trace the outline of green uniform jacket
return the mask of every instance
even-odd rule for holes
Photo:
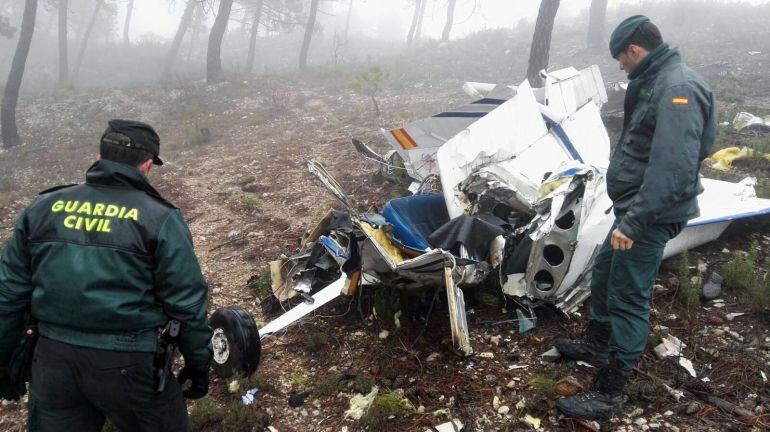
[[[187,366],[200,367],[207,365],[211,357],[210,341],[212,332],[207,322],[207,286],[194,253],[191,236],[179,210],[163,199],[150,185],[146,177],[134,167],[102,159],[88,170],[85,184],[54,189],[44,192],[29,205],[18,222],[3,254],[0,266],[0,358],[0,374],[7,365],[12,351],[20,339],[25,311],[29,310],[38,321],[40,335],[54,340],[82,347],[129,352],[156,352],[158,330],[172,318],[182,322],[179,345]]]
[[[644,59],[629,76],[631,80],[626,93],[624,129],[619,142],[612,155],[607,174],[607,192],[613,202],[615,215],[620,221],[617,229],[633,240],[640,239],[645,229],[653,224],[683,222],[698,216],[697,195],[703,191],[699,178],[700,162],[709,155],[714,143],[718,111],[715,98],[708,85],[694,72],[682,63],[678,51],[663,44]]]

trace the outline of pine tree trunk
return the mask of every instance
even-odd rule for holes
[[[263,0],[257,0],[256,8],[254,12],[252,23],[249,48],[246,65],[246,74],[251,74],[252,73],[255,56],[256,43],[257,39],[258,32],[258,28],[261,17],[263,4]]]
[[[540,5],[534,32],[530,53],[527,77],[531,86],[536,87],[542,86],[542,81],[539,75],[540,71],[547,68],[549,60],[549,53],[553,28],[556,14],[561,0],[542,0]]]
[[[123,41],[124,45],[130,45],[129,34],[130,24],[132,16],[133,8],[134,4],[134,0],[129,0],[127,7],[126,17],[124,25],[123,34]]]
[[[103,5],[103,0],[96,0],[96,4],[95,8],[85,32],[82,38],[72,75],[73,79],[78,76],[88,41],[93,29],[100,10]]]
[[[442,33],[442,42],[448,42],[453,23],[454,12],[456,4],[456,0],[449,0],[447,8],[447,17],[446,21],[445,26]]]
[[[416,29],[419,18],[419,13],[421,9],[421,3],[425,0],[415,0],[415,6],[412,20],[407,37],[407,45],[411,47],[416,31]]]
[[[191,24],[192,28],[187,55],[186,56],[186,63],[189,64],[191,59],[193,49],[198,39],[199,29],[202,24],[204,17],[205,12],[204,12],[202,7],[196,1],[194,16],[193,20]]]
[[[69,82],[68,49],[67,27],[68,9],[68,0],[59,0],[58,19],[58,38],[59,60],[59,75],[58,84],[59,88],[64,88],[68,86]]]
[[[589,19],[589,25],[587,39],[587,46],[590,50],[597,51],[606,47],[604,39],[604,33],[606,17],[607,0],[592,0],[590,8]]]
[[[163,79],[169,78],[176,57],[185,34],[191,23],[196,5],[196,0],[188,0],[184,11],[170,48],[164,63],[163,75]]]
[[[353,4],[354,0],[350,0],[349,5],[349,7],[347,13],[346,22],[344,30],[343,39],[344,43],[347,44],[348,40],[348,35],[349,31],[352,12],[353,8]]]
[[[23,15],[19,39],[13,58],[9,75],[5,88],[0,111],[0,127],[2,130],[2,140],[5,148],[10,148],[19,145],[21,140],[18,134],[16,119],[16,110],[20,88],[30,47],[35,25],[35,21],[37,6],[37,0],[26,0]]]
[[[299,64],[299,70],[304,72],[307,68],[307,58],[314,28],[318,7],[319,0],[311,0],[310,10],[304,36],[303,42],[300,53]]]
[[[216,18],[210,32],[207,51],[207,66],[206,79],[208,83],[216,83],[224,80],[221,58],[221,46],[227,27],[232,6],[233,0],[221,0]]]
[[[421,0],[420,9],[418,18],[417,25],[414,36],[414,40],[419,41],[421,34],[422,27],[424,15],[428,0]]]

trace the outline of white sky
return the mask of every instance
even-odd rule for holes
[[[478,30],[506,27],[511,28],[522,18],[533,20],[536,16],[539,5],[539,0],[458,0],[455,16],[455,23],[451,35],[453,39]],[[354,0],[354,17],[351,25],[353,33],[366,33],[372,36],[403,39],[411,20],[413,8],[409,6],[407,0]],[[184,6],[185,0],[176,0],[171,8],[166,0],[135,0],[135,4],[130,36],[134,39],[145,33],[152,33],[168,38],[173,36]],[[446,0],[431,0],[426,10],[423,35],[436,38],[440,36],[446,17]],[[340,23],[347,11],[348,0],[337,0],[336,2],[322,1],[319,21],[329,20],[329,13],[338,16]],[[561,20],[577,14],[590,6],[590,0],[562,0],[557,18]],[[119,17],[118,22],[122,28],[127,0],[118,0]],[[768,0],[743,0],[741,1],[755,4],[768,2]],[[625,0],[625,3],[644,3],[652,0]],[[609,0],[609,7],[622,2],[621,0]],[[742,0],[721,0],[728,2],[737,2]],[[233,9],[242,9],[236,3]]]
[[[452,37],[458,37],[471,32],[485,28],[513,27],[522,18],[535,19],[539,2],[534,0],[458,0]],[[412,17],[413,8],[409,6],[406,0],[354,0],[354,20],[351,25],[360,32],[367,28],[383,37],[392,32],[402,39]],[[184,6],[184,0],[177,0],[171,8],[165,0],[135,0],[130,36],[134,39],[145,33],[153,33],[169,38],[173,36]],[[432,0],[426,9],[423,35],[439,37],[446,18],[446,0]],[[562,0],[559,15],[576,13],[590,4],[590,0]],[[333,2],[321,2],[321,11],[343,16],[347,13],[347,1]],[[119,0],[118,4],[119,16],[117,22],[122,25],[127,0]],[[319,20],[328,19],[323,14],[319,14]],[[235,4],[234,9],[241,7]]]

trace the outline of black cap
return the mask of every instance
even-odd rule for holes
[[[113,119],[108,122],[108,126],[101,139],[101,143],[108,143],[143,150],[152,154],[154,165],[163,165],[162,161],[159,157],[159,137],[155,130],[149,125],[142,122],[131,120]]]

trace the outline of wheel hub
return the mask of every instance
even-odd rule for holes
[[[222,329],[215,329],[212,338],[213,358],[216,363],[221,364],[225,364],[229,356],[229,347],[227,338]]]

